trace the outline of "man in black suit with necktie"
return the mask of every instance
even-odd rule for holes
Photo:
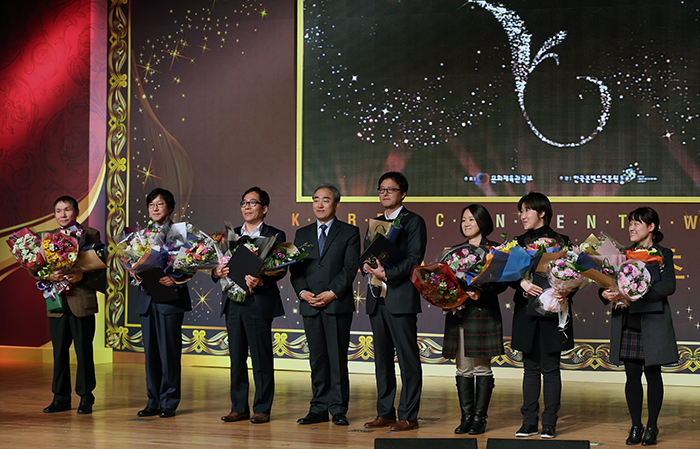
[[[360,242],[359,229],[339,220],[336,216],[341,194],[336,187],[329,184],[318,185],[313,195],[313,211],[318,221],[296,231],[294,243],[298,248],[305,244],[309,246],[308,255],[304,260],[290,267],[292,285],[300,301],[300,312],[303,317],[306,336],[309,347],[313,397],[311,401],[309,413],[298,420],[298,424],[312,424],[329,421],[329,411],[335,425],[348,425],[347,413],[349,399],[348,350],[354,303],[352,284],[359,268]]]
[[[269,422],[274,393],[274,367],[271,330],[273,318],[284,315],[284,310],[277,282],[287,274],[286,270],[273,276],[259,275],[247,275],[245,288],[252,289],[243,302],[236,302],[223,295],[221,315],[225,314],[231,364],[231,382],[230,393],[232,405],[231,413],[220,418],[225,422],[235,422],[249,419],[254,424]],[[240,205],[244,222],[243,226],[233,229],[235,233],[242,236],[247,235],[251,237],[276,237],[275,245],[286,242],[285,232],[262,222],[268,211],[270,200],[268,193],[258,187],[251,187],[243,193]],[[249,382],[247,360],[249,347],[253,370],[255,389],[253,404],[253,414],[251,417],[248,401]],[[224,265],[220,265],[212,271],[214,280],[228,275],[229,269]]]
[[[368,289],[366,308],[369,315],[374,338],[375,370],[378,394],[377,405],[378,418],[363,425],[367,428],[378,428],[390,426],[390,431],[403,431],[418,428],[417,418],[422,387],[422,371],[417,339],[417,315],[421,310],[419,293],[410,280],[413,267],[421,264],[425,253],[427,237],[426,226],[422,217],[406,209],[402,204],[408,190],[408,182],[401,172],[387,172],[380,177],[378,183],[379,198],[384,208],[384,219],[396,223],[400,228],[394,244],[406,254],[405,258],[394,266],[383,267],[378,261],[376,269],[364,262],[363,271],[373,276],[372,283]],[[402,387],[398,409],[398,422],[394,402],[397,386],[393,359],[396,351],[401,372]]]

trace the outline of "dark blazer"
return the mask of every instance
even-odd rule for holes
[[[387,282],[387,294],[385,301],[388,311],[394,314],[421,313],[421,306],[419,292],[411,282],[410,277],[413,267],[420,265],[423,261],[427,242],[427,233],[424,218],[410,211],[404,206],[399,215],[405,214],[401,219],[402,227],[395,245],[407,254],[406,258],[395,266],[385,267]],[[376,309],[377,299],[368,291],[366,306],[367,313],[372,314]]]
[[[284,309],[278,287],[276,283],[286,275],[286,270],[278,274],[271,276],[262,275],[263,284],[254,288],[252,295],[261,317],[264,319],[271,320],[278,316],[284,315]],[[275,241],[275,245],[286,242],[286,236],[285,232],[281,230],[263,223],[261,227],[261,236],[270,237],[276,237]],[[227,303],[231,300],[224,294],[222,294],[222,300],[221,315],[225,314]],[[240,235],[242,227],[238,227],[233,230]],[[246,286],[240,286],[242,289]],[[213,277],[215,281],[218,279]]]
[[[322,255],[318,251],[318,234],[316,222],[297,230],[293,243],[298,247],[305,243],[309,245],[308,255],[303,261],[290,266],[291,279],[292,285],[297,295],[306,290],[314,294],[318,294],[328,290],[333,291],[337,297],[322,309],[328,314],[349,313],[355,311],[352,284],[359,266],[360,246],[360,236],[358,228],[341,221],[336,216],[328,232]],[[312,306],[307,302],[300,299],[300,312],[302,316],[312,316],[319,313],[320,308]]]
[[[83,317],[93,315],[98,312],[98,306],[95,289],[91,288],[100,278],[104,278],[107,269],[102,269],[83,273],[83,278],[71,287],[71,289],[64,294],[67,306],[76,317]],[[93,228],[84,226],[79,242],[79,249],[92,244],[101,243],[99,231]],[[57,318],[62,316],[64,312],[48,312],[48,317]],[[54,229],[51,233],[57,232],[61,229]]]
[[[678,350],[671,312],[667,297],[675,293],[676,283],[673,261],[673,252],[669,249],[654,243],[653,247],[659,250],[663,258],[663,264],[660,271],[661,279],[653,284],[647,294],[626,308],[616,308],[612,310],[611,323],[610,352],[610,361],[620,366],[620,351],[623,328],[629,317],[640,314],[644,357],[644,361],[647,366],[672,364],[678,362]],[[640,312],[638,311],[651,303],[661,303],[663,309],[657,312]],[[604,303],[609,302],[600,296]]]
[[[549,353],[560,352],[574,348],[574,331],[573,320],[570,319],[566,331],[562,332],[558,329],[558,319],[554,317],[541,317],[527,314],[528,301],[534,299],[526,296],[520,285],[520,281],[516,281],[510,285],[516,290],[513,298],[514,304],[512,334],[512,348],[527,353],[531,352],[535,334],[538,326],[540,330],[540,337],[544,344],[545,350]],[[525,246],[542,237],[546,237],[555,239],[563,244],[570,244],[571,242],[568,236],[559,234],[546,225],[537,229],[529,231],[516,238],[520,246]],[[571,311],[571,302],[572,292],[568,298]],[[541,280],[547,285],[546,277]]]

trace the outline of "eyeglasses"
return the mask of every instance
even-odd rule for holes
[[[261,204],[261,202],[254,200],[251,200],[247,201],[241,201],[240,204],[241,208],[248,207],[254,208],[259,204]]]
[[[394,188],[388,187],[390,188],[378,188],[377,190],[379,194],[383,194],[386,193],[392,194],[401,190],[400,188]]]
[[[148,206],[149,209],[160,209],[165,207],[166,205],[166,203],[162,202],[158,202],[156,203],[150,203]]]

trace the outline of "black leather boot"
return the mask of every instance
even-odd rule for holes
[[[468,377],[456,376],[456,382],[461,412],[461,423],[454,431],[455,434],[467,434],[472,424],[472,419],[474,411],[474,377]]]
[[[476,397],[475,414],[468,432],[471,435],[483,434],[485,431],[487,419],[487,412],[495,382],[493,377],[488,377],[480,376],[476,378]]]

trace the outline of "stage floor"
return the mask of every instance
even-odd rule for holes
[[[51,402],[51,365],[0,362],[0,448],[36,447],[98,448],[168,446],[183,447],[325,448],[330,447],[350,448],[373,447],[375,438],[474,438],[454,435],[453,431],[460,421],[456,389],[452,378],[424,376],[419,430],[396,433],[380,430],[368,431],[361,424],[376,417],[374,376],[365,374],[351,374],[351,401],[348,415],[350,427],[339,427],[329,423],[307,426],[296,425],[296,420],[306,414],[311,393],[309,372],[276,371],[276,393],[270,423],[253,425],[249,422],[223,423],[219,418],[230,411],[229,392],[229,372],[227,368],[183,367],[183,398],[175,418],[138,418],[135,413],[146,405],[144,366],[136,364],[97,365],[96,401],[92,415],[76,415],[79,398],[73,397],[73,411],[50,414],[43,414],[41,410]],[[622,387],[618,384],[564,381],[562,407],[555,440],[590,440],[593,445],[622,449],[630,424]],[[660,431],[658,448],[691,449],[700,448],[700,387],[667,386],[659,424]],[[522,421],[519,409],[521,401],[520,381],[497,378],[486,433],[477,437],[479,449],[485,449],[487,438],[513,438]],[[528,438],[540,440],[539,435]]]

